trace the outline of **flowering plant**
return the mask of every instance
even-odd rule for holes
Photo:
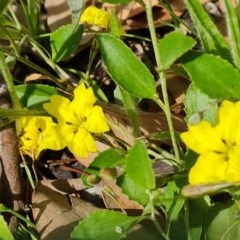
[[[0,204],[0,213],[9,212],[27,223],[19,228],[13,227],[12,233],[25,239],[27,234],[32,239],[56,238],[87,239],[135,239],[196,240],[239,239],[240,141],[240,23],[239,4],[226,0],[210,2],[195,0],[184,0],[185,5],[178,1],[158,1],[157,17],[151,0],[132,2],[124,0],[107,0],[111,5],[96,2],[96,6],[85,6],[81,0],[67,1],[71,10],[71,22],[41,34],[45,26],[39,25],[40,5],[39,1],[20,1],[27,21],[26,26],[22,25],[11,5],[12,1],[5,0],[0,3],[0,17],[4,20],[0,25],[0,70],[5,82],[0,84],[0,116],[1,124],[0,137],[1,180],[11,185],[9,179],[3,180],[10,166],[16,166],[14,174],[10,171],[14,186],[3,201],[7,206]],[[41,153],[47,149],[55,155],[57,150],[62,153],[61,159],[54,160],[53,164],[62,165],[82,175],[77,180],[81,187],[80,195],[89,188],[103,201],[104,209],[89,207],[88,203],[81,199],[80,216],[77,212],[76,198],[51,192],[49,188],[36,185],[28,165],[49,167],[52,160]],[[11,207],[16,205],[16,198],[25,194],[22,188],[20,193],[14,190],[20,185],[21,177],[17,160],[18,153],[11,155],[16,149],[20,151],[25,170],[34,192],[32,200],[33,212],[37,209],[41,213],[33,216],[38,234],[31,230],[34,226],[29,220],[18,213],[28,196],[12,212]],[[138,36],[127,30],[140,9],[146,13],[146,24],[141,24],[149,29],[149,34]],[[14,84],[13,78],[18,80],[19,61],[36,71],[24,80],[35,84]],[[151,51],[151,57],[141,60],[128,45],[128,39],[135,40],[136,50],[142,42],[142,50]],[[110,97],[105,93],[105,74],[109,76],[110,81],[115,88]],[[221,12],[225,13],[227,37],[215,25],[222,21]],[[46,202],[54,202],[54,215],[48,214]],[[158,31],[157,26],[163,23],[170,28],[167,33]],[[90,46],[86,64],[81,55],[86,46]],[[14,144],[9,144],[9,139],[6,135],[10,129],[16,140]],[[142,111],[145,104],[158,110],[152,113]],[[71,166],[72,161],[85,165],[83,171]],[[57,222],[66,223],[63,230],[55,222],[55,208],[58,212]],[[10,237],[5,221],[0,215],[0,224]],[[191,19],[184,19],[183,9],[186,6]],[[130,12],[131,22],[120,15]],[[73,159],[64,159],[70,150]],[[17,136],[11,123],[15,119]],[[133,4],[137,4],[135,13],[131,12]],[[99,74],[99,66],[103,66],[103,75]],[[12,147],[5,155],[5,146]],[[2,189],[0,184],[0,199],[2,202]],[[42,195],[47,196],[47,200],[42,200]],[[46,224],[49,215],[53,218]],[[107,101],[113,101],[115,105],[110,105]],[[168,24],[163,16],[167,15]],[[172,74],[175,81],[171,84]],[[9,92],[4,94],[5,87]],[[49,181],[51,186],[56,185]]]

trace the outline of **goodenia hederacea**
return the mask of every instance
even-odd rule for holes
[[[219,31],[216,26],[211,19],[204,9],[199,0],[186,0],[184,1],[193,21],[197,32],[200,39],[203,47],[205,51],[209,53],[213,53],[217,55],[219,55],[225,59],[232,61],[230,50],[228,45],[223,36]]]

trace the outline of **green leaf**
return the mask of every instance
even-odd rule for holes
[[[3,240],[9,240],[14,239],[10,232],[10,231],[7,224],[4,219],[2,215],[0,215],[0,231],[1,235],[0,239]]]
[[[89,168],[93,167],[96,168],[111,168],[116,166],[122,162],[123,162],[123,157],[116,149],[112,148],[109,149],[104,151],[100,153],[99,154],[90,165]]]
[[[189,75],[191,79],[195,84],[202,92],[207,94],[210,98],[235,100],[240,98],[240,74],[237,69],[232,66],[229,62],[220,57],[211,54],[194,52],[188,52],[182,59],[183,64],[185,69]]]
[[[185,0],[185,3],[188,10],[194,23],[200,39],[202,44],[205,51],[209,53],[213,53],[222,57],[230,61],[232,60],[229,48],[227,43],[222,35],[219,31],[215,24],[212,21],[210,17],[206,12],[199,0]]]
[[[163,69],[167,69],[180,57],[189,50],[196,44],[195,40],[190,37],[189,37],[178,31],[174,31],[170,33],[165,35],[164,38],[159,41],[158,46],[162,63],[162,67]]]
[[[82,0],[68,0],[68,4],[70,7],[72,11],[72,23],[75,27],[79,22],[80,15],[83,9],[84,3],[84,1]]]
[[[57,62],[65,60],[70,57],[70,56],[77,48],[81,40],[83,32],[83,25],[79,25],[75,26],[71,24],[69,24],[63,26],[59,28],[51,34],[50,41],[52,53],[52,56],[53,60]]]
[[[42,104],[49,101],[51,96],[54,94],[58,94],[58,90],[55,88],[47,85],[37,84],[29,84],[25,85],[19,85],[15,86],[16,91],[22,105],[27,108],[42,108]]]
[[[232,201],[230,201],[226,204],[221,203],[217,203],[210,208],[205,217],[205,227],[204,225],[206,239],[217,240],[221,239],[223,240],[227,240],[240,239],[240,221],[237,215],[239,213],[239,209],[238,209],[236,204]]]
[[[144,206],[149,202],[149,196],[146,192],[146,190],[139,185],[135,184],[134,183],[127,175],[121,175],[117,180],[117,184],[122,190],[129,198],[130,199],[136,201],[140,204]]]
[[[216,100],[210,98],[204,93],[199,90],[195,85],[196,84],[191,84],[186,93],[185,92],[184,103],[184,108],[186,115],[186,122],[193,125],[198,123],[202,120],[208,121],[214,124],[216,120],[216,116],[218,109],[218,105]]]
[[[91,214],[86,218],[80,222],[78,226],[73,231],[71,236],[71,240],[106,240],[110,239],[119,240],[123,239],[126,235],[127,232],[132,225],[144,218],[142,217],[132,217],[124,215],[118,212],[107,210],[103,210],[101,211],[97,211]]]
[[[11,0],[0,0],[0,15],[3,13],[8,6],[8,5],[12,4],[10,3],[14,1]]]
[[[134,55],[130,48],[129,48],[119,39],[109,34],[98,34],[96,38],[102,53],[103,60],[107,68],[107,70],[110,75],[115,82],[126,91],[135,96],[142,98],[153,98],[156,93],[155,81],[152,75],[145,65]]]
[[[138,140],[135,144],[130,150],[126,158],[126,164],[125,168],[127,177],[131,180],[134,184],[139,185],[143,188],[148,189],[150,190],[155,188],[155,179],[154,174],[150,160],[147,151],[146,147],[143,141],[142,140]]]

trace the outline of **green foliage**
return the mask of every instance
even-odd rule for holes
[[[155,83],[153,76],[147,68],[133,53],[121,40],[111,35],[107,34],[98,34],[96,38],[102,53],[103,60],[107,68],[108,72],[112,78],[118,85],[131,94],[138,97],[143,98],[153,98],[156,92]]]
[[[237,69],[233,67],[230,63],[219,56],[214,55],[206,53],[191,52],[182,57],[182,61],[186,70],[189,74],[190,78],[194,83],[202,92],[207,94],[210,98],[217,99],[223,99],[236,100],[240,99],[240,75]]]
[[[73,231],[71,236],[71,240],[96,240],[96,239],[100,240],[113,239],[120,240],[126,237],[127,232],[132,225],[144,218],[142,217],[131,217],[114,211],[106,210],[98,211],[91,214],[88,217],[81,221],[79,225]]]
[[[63,26],[59,28],[54,32],[51,35],[50,42],[51,40],[52,59],[57,62],[66,60],[77,48],[81,40],[83,32],[83,26],[81,25],[75,26],[71,24],[69,24]]]
[[[155,180],[153,171],[149,157],[147,153],[147,150],[145,145],[143,141],[139,140],[138,140],[132,148],[130,149],[128,154],[126,158],[126,164],[125,169],[127,177],[135,184],[150,190],[155,188]]]
[[[2,14],[8,6],[9,5],[14,1],[11,0],[1,0],[0,3],[0,17]]]
[[[206,239],[216,240],[223,239],[225,240],[238,239],[240,238],[240,223],[238,215],[239,211],[239,210],[236,205],[233,201],[229,201],[227,204],[219,203],[217,203],[211,207],[207,213],[206,212],[205,219],[204,230]]]
[[[0,231],[1,235],[0,239],[3,240],[13,240],[13,236],[11,234],[9,229],[8,228],[7,224],[4,219],[2,215],[0,215]]]
[[[185,95],[184,102],[184,108],[186,115],[186,122],[193,125],[198,123],[202,120],[204,120],[208,121],[212,123],[215,123],[216,119],[216,115],[218,108],[217,100],[209,98],[206,94],[202,92],[192,83],[188,89]],[[198,101],[194,100],[198,99]]]
[[[51,96],[55,94],[58,94],[58,90],[55,88],[47,85],[39,84],[29,84],[25,85],[19,85],[15,86],[15,89],[19,99],[23,107],[30,108],[42,108],[43,103],[48,102],[49,102]]]
[[[83,9],[84,3],[84,1],[82,0],[68,0],[68,4],[70,7],[72,11],[72,23],[73,25],[77,25],[79,21],[80,16]]]
[[[204,49],[207,53],[213,53],[221,56],[225,59],[229,60],[230,61],[232,60],[229,48],[223,36],[219,31],[218,29],[204,9],[199,0],[185,0],[185,3],[188,10],[195,25],[196,30],[198,34],[198,36],[201,41],[202,45]]]
[[[165,69],[169,69],[170,66],[180,57],[185,53],[191,49],[197,43],[193,39],[189,37],[178,31],[174,31],[167,34],[165,35],[163,39],[159,40],[158,45],[159,50],[162,63],[162,68]]]

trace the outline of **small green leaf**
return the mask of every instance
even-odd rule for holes
[[[193,21],[199,37],[204,48],[206,52],[211,53],[213,53],[222,57],[230,61],[232,60],[230,52],[228,45],[223,36],[219,31],[215,24],[213,22],[210,17],[206,12],[201,3],[199,0],[186,0],[184,1]]]
[[[135,144],[130,150],[126,158],[126,164],[125,168],[127,177],[135,184],[139,185],[143,188],[148,189],[150,190],[155,188],[155,179],[153,170],[147,151],[146,147],[143,141],[139,140],[135,142]]]
[[[125,175],[121,175],[117,180],[117,184],[122,190],[129,198],[130,199],[136,201],[140,204],[144,206],[149,202],[149,196],[146,192],[146,190],[139,185],[134,184],[134,182],[129,178]]]
[[[54,94],[58,94],[58,92],[56,88],[47,85],[37,84],[28,84],[26,85],[19,85],[15,86],[16,91],[22,105],[27,108],[42,108],[42,104],[46,102],[50,101],[50,97]]]
[[[104,63],[105,63],[108,72],[114,81],[121,87],[126,91],[135,96],[142,98],[153,98],[156,92],[155,81],[152,75],[145,65],[141,62],[125,44],[119,39],[109,34],[98,34],[96,38],[102,53]]]
[[[109,149],[104,151],[100,153],[99,154],[90,165],[89,168],[93,167],[96,168],[110,168],[114,167],[119,164],[123,161],[123,157],[122,156],[116,149],[112,148]]]
[[[68,0],[68,4],[70,7],[72,11],[72,23],[74,26],[78,24],[79,22],[80,15],[83,9],[84,3],[84,1],[82,0]]]
[[[240,98],[240,74],[237,69],[232,66],[229,62],[220,57],[211,54],[194,52],[188,52],[182,59],[183,64],[185,69],[189,75],[191,79],[195,84],[202,92],[207,94],[210,98],[235,100]]]
[[[0,231],[1,235],[0,239],[3,240],[12,240],[14,239],[10,232],[10,231],[7,224],[4,219],[2,215],[0,215]]]
[[[218,105],[216,100],[210,98],[196,87],[195,84],[191,84],[186,93],[185,92],[184,103],[184,108],[186,115],[186,122],[193,125],[199,123],[199,121],[203,120],[208,121],[214,124],[216,119],[216,115],[218,110]]]
[[[223,240],[227,240],[240,239],[240,224],[239,215],[238,217],[239,210],[236,205],[233,201],[229,201],[227,204],[219,203],[214,204],[207,213],[205,217],[205,227],[204,225],[206,239],[217,240],[221,239]]]
[[[71,236],[71,240],[114,240],[120,240],[126,237],[127,232],[132,225],[144,218],[142,217],[133,217],[127,216],[115,211],[105,210],[97,211],[92,213],[86,218],[80,222],[78,226],[76,226]]]
[[[63,26],[59,28],[51,34],[50,40],[53,60],[57,62],[65,60],[70,57],[70,56],[77,48],[81,40],[83,32],[83,25],[79,25],[75,26],[70,24]]]
[[[189,37],[178,31],[174,31],[170,33],[165,35],[164,38],[159,41],[158,46],[162,63],[162,67],[163,69],[167,69],[180,57],[189,50],[196,44],[195,40],[190,37]]]

